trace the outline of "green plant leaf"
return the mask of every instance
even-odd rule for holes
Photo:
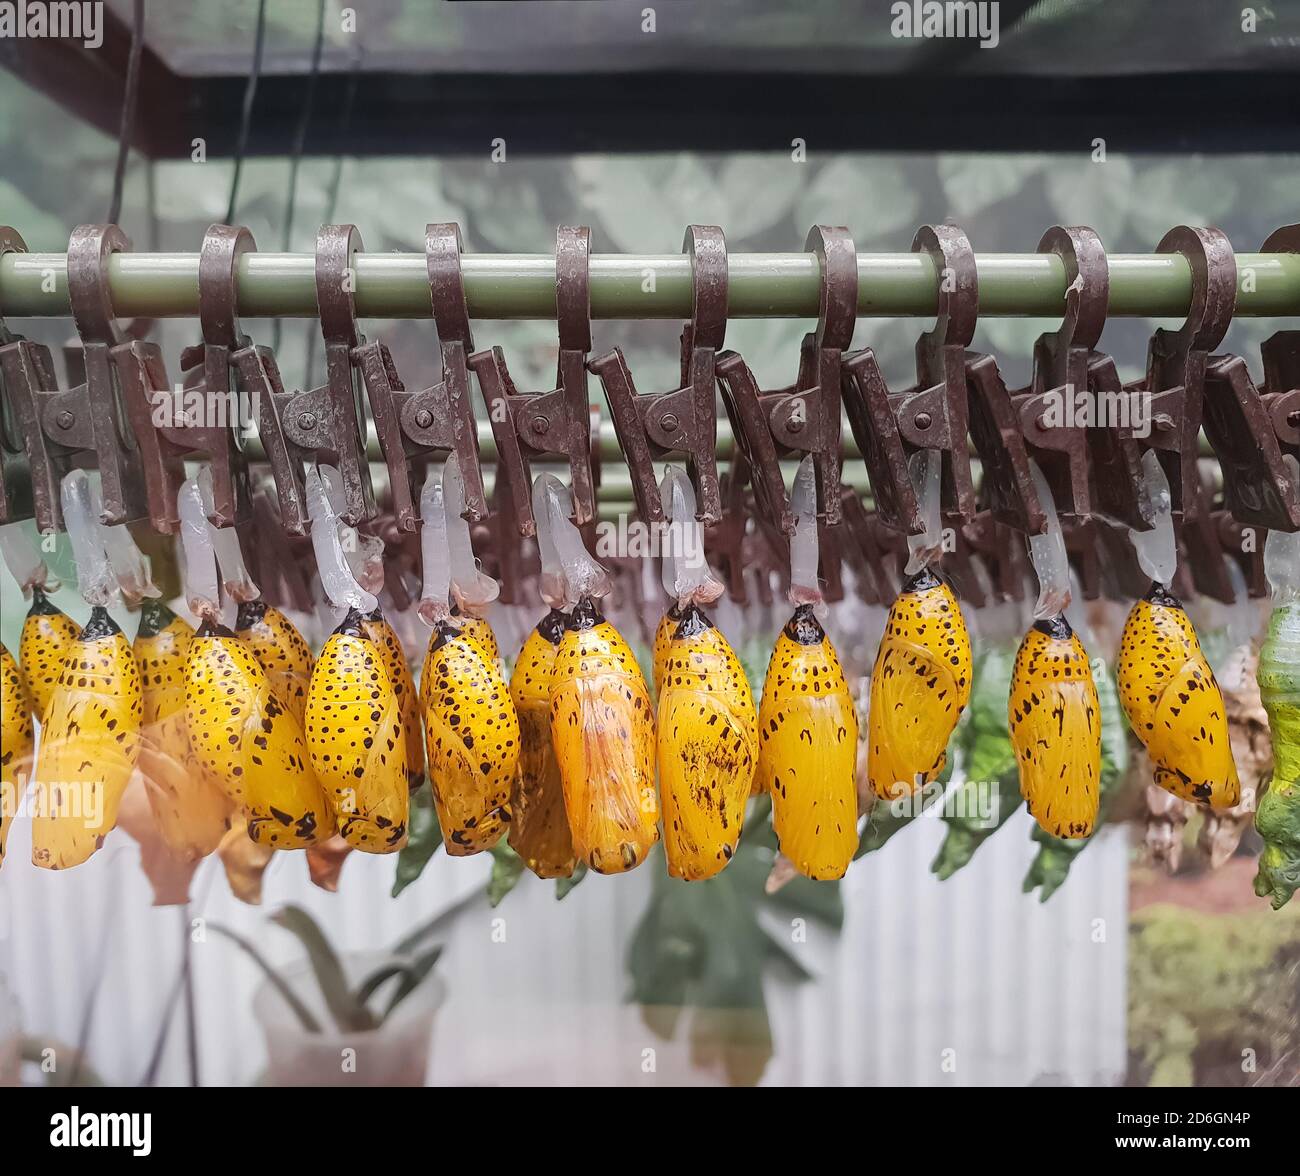
[[[439,959],[444,949],[440,943],[416,958],[407,969],[386,1008],[380,1021],[387,1020],[394,1010],[425,978]]]
[[[588,868],[586,862],[578,861],[575,866],[573,873],[568,877],[560,877],[556,879],[555,897],[557,901],[563,900],[571,891],[581,883],[588,873]]]
[[[368,1009],[358,1004],[354,998],[338,956],[317,924],[305,910],[295,905],[290,905],[272,915],[271,921],[295,935],[306,949],[311,967],[327,1006],[338,1027],[343,1030],[362,1031],[375,1028],[377,1022]]]
[[[419,877],[435,852],[441,846],[443,839],[432,797],[431,787],[427,781],[412,795],[408,823],[408,839],[406,844],[398,853],[395,878],[391,894],[395,898]]]
[[[303,1028],[308,1032],[322,1033],[321,1025],[303,1003],[280,973],[266,960],[255,946],[242,935],[218,923],[209,922],[209,928],[226,937],[238,945],[260,968],[298,1018]]]
[[[490,907],[495,908],[517,885],[525,869],[523,859],[502,839],[490,851],[493,860],[491,873],[487,888],[487,895]]]
[[[389,980],[399,975],[406,975],[410,970],[410,965],[402,960],[383,964],[370,973],[358,987],[354,995],[354,999],[358,1005],[367,1006],[369,1001],[380,987]]]
[[[1047,166],[1045,157],[1032,155],[985,154],[961,154],[952,153],[939,156],[937,170],[951,212],[959,218],[970,218],[1006,198],[1021,191],[1029,179]]]

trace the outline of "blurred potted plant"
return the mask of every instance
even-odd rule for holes
[[[408,934],[387,952],[337,953],[318,925],[304,909],[290,905],[271,917],[274,923],[296,935],[306,950],[306,959],[284,968],[274,968],[248,939],[226,927],[213,925],[213,929],[238,944],[260,967],[266,977],[254,997],[254,1011],[262,1027],[268,1050],[267,1084],[302,1086],[418,1086],[424,1083],[432,1040],[434,1016],[445,999],[445,985],[433,971],[443,946],[422,947],[446,914]]]

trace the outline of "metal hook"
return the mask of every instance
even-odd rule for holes
[[[30,341],[10,329],[0,314],[0,525],[32,517],[33,510],[30,481],[22,434],[17,430],[16,412],[6,388],[9,368],[14,370],[16,379],[21,379],[24,372],[30,373],[37,386],[54,388],[52,360],[48,347]],[[11,227],[0,225],[0,258],[7,253],[27,253],[27,246],[20,234]]]
[[[1143,443],[1157,451],[1169,481],[1176,517],[1199,510],[1200,486],[1196,457],[1198,435],[1202,425],[1205,376],[1209,352],[1222,340],[1231,322],[1236,296],[1236,261],[1226,235],[1219,229],[1179,226],[1164,235],[1156,251],[1183,255],[1192,271],[1191,303],[1185,324],[1177,330],[1156,329],[1149,344],[1145,390],[1150,400],[1151,432]]]
[[[130,242],[116,225],[82,225],[74,230],[69,241],[67,265],[70,298],[80,343],[70,367],[84,370],[84,381],[69,391],[58,391],[47,358],[29,347],[6,348],[5,388],[24,441],[32,483],[33,511],[41,531],[62,527],[58,481],[74,463],[89,460],[100,471],[103,505],[100,519],[109,526],[134,521],[147,515],[139,449],[119,418],[119,402],[125,399],[122,389],[136,379],[153,388],[169,388],[158,346],[127,340],[114,318],[107,269],[112,253],[130,248]]]
[[[592,429],[586,361],[591,345],[590,285],[589,274],[590,230],[585,227],[559,226],[556,238],[556,306],[560,348],[557,363],[557,386],[553,392],[520,395],[511,379],[502,348],[496,347],[469,355],[467,362],[478,378],[497,445],[499,479],[503,476],[517,488],[508,498],[519,535],[526,536],[536,533],[531,500],[531,461],[549,456],[562,456],[569,462],[574,523],[582,527],[596,515],[591,440]]]
[[[1222,467],[1224,505],[1236,522],[1293,533],[1300,529],[1300,492],[1283,459],[1283,451],[1300,452],[1290,418],[1300,405],[1300,393],[1273,392],[1268,380],[1278,375],[1274,357],[1285,356],[1288,344],[1293,354],[1300,352],[1296,344],[1300,332],[1278,332],[1263,344],[1265,384],[1257,388],[1242,357],[1232,355],[1211,355],[1205,370],[1205,392],[1202,405],[1202,427]],[[1287,230],[1279,230],[1264,244],[1267,251],[1286,251]],[[1248,561],[1243,570],[1257,582],[1260,572]],[[1290,237],[1293,249],[1300,252],[1300,231]]]
[[[1088,420],[1088,369],[1090,356],[1105,326],[1109,299],[1109,267],[1102,240],[1092,228],[1054,226],[1041,237],[1037,252],[1054,254],[1061,259],[1066,275],[1066,309],[1058,331],[1041,334],[1034,344],[1032,381],[1028,387],[1012,394],[1025,440],[1047,479],[1060,520],[1065,524],[1082,523],[1092,513],[1089,480],[1089,436],[1104,422]]]
[[[652,461],[683,453],[697,493],[697,517],[710,527],[721,519],[721,501],[716,462],[716,390],[720,359],[717,349],[724,339],[727,316],[728,270],[725,236],[717,226],[689,226],[683,248],[691,257],[693,298],[691,321],[684,325],[681,340],[681,386],[668,393],[639,395],[619,347],[589,361],[587,367],[600,378],[629,470],[638,511],[644,522],[660,522],[664,517]]]
[[[342,518],[352,526],[375,516],[375,505],[365,445],[365,415],[356,379],[358,364],[353,350],[365,342],[356,324],[353,290],[355,286],[355,254],[364,249],[360,234],[353,225],[325,225],[318,231],[315,260],[315,280],[318,307],[327,360],[326,383],[310,390],[275,398],[283,401],[278,418],[291,449],[295,502],[290,512],[284,510],[285,500],[281,498],[285,529],[295,535],[307,526],[302,504],[300,460],[323,460],[336,466],[340,473],[344,499]]]
[[[934,327],[920,336],[915,347],[917,382],[912,390],[891,398],[903,442],[910,450],[937,449],[943,452],[942,499],[945,516],[969,522],[976,508],[966,443],[968,427],[965,350],[973,338],[978,316],[978,281],[974,253],[965,232],[953,225],[923,225],[915,235],[911,250],[929,254],[937,273],[937,313]]]
[[[748,460],[756,504],[764,517],[786,535],[794,528],[787,491],[779,468],[780,455],[813,453],[818,485],[819,513],[826,526],[835,526],[843,519],[840,489],[841,382],[845,362],[844,350],[850,343],[856,322],[858,287],[856,250],[846,227],[815,226],[808,235],[806,247],[818,255],[820,275],[818,326],[802,340],[798,378],[793,387],[773,392],[761,392],[751,370],[738,353],[728,350],[717,357],[717,375],[736,444],[744,449]]]

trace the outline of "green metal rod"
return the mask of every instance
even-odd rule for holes
[[[592,314],[597,319],[685,319],[691,308],[691,267],[686,255],[597,255],[590,258]],[[799,253],[735,254],[729,256],[729,314],[737,318],[816,317],[820,271],[815,255]],[[555,317],[554,258],[548,255],[464,255],[462,262],[470,315],[477,319],[546,319]],[[121,317],[195,317],[198,310],[197,253],[114,254],[108,266],[114,308]],[[977,257],[981,315],[1059,317],[1064,310],[1065,274],[1062,260],[1051,254],[985,254]],[[1189,265],[1180,255],[1110,255],[1110,315],[1179,318],[1188,312],[1191,284]],[[933,261],[924,254],[859,254],[859,315],[865,317],[927,316],[935,314],[937,279]],[[239,313],[248,317],[315,317],[314,255],[258,253],[242,257],[238,272]],[[432,315],[424,254],[358,254],[355,266],[355,302],[362,318],[428,318]],[[69,315],[65,253],[9,254],[0,257],[0,314],[14,318]],[[1237,254],[1239,281],[1236,314],[1246,316],[1300,316],[1300,254]]]

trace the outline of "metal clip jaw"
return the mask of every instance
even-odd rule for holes
[[[1265,383],[1257,388],[1243,359],[1234,355],[1212,356],[1207,364],[1203,428],[1222,466],[1225,506],[1239,522],[1288,532],[1300,531],[1300,489],[1292,481],[1282,457],[1285,451],[1300,457],[1300,331],[1280,331],[1262,343]],[[1300,252],[1300,225],[1284,227],[1271,235],[1262,248],[1264,252]]]
[[[22,345],[5,347],[5,389],[26,451],[31,479],[34,518],[43,532],[62,528],[59,487],[62,476],[74,466],[91,466],[99,469],[103,499],[102,522],[113,526],[147,517],[140,450],[118,416],[118,406],[133,380],[164,390],[169,387],[158,346],[128,339],[114,319],[106,267],[112,253],[130,249],[130,242],[119,227],[111,225],[82,225],[73,231],[67,250],[69,294],[80,344],[71,368],[84,370],[84,381],[68,391],[57,390],[47,350]]]
[[[1150,342],[1144,390],[1150,399],[1150,435],[1143,440],[1146,447],[1157,451],[1168,478],[1176,519],[1198,509],[1200,481],[1197,466],[1197,440],[1202,425],[1205,377],[1209,355],[1223,338],[1231,322],[1236,298],[1236,263],[1227,237],[1217,229],[1178,226],[1165,235],[1157,247],[1157,253],[1182,253],[1192,270],[1192,305],[1184,326],[1176,331],[1157,329]]]
[[[326,349],[326,384],[304,392],[272,392],[273,415],[286,445],[288,461],[284,467],[293,487],[289,495],[281,494],[283,528],[292,535],[303,535],[308,527],[301,473],[304,461],[323,461],[339,468],[343,492],[342,519],[354,526],[375,516],[375,503],[365,449],[366,419],[357,382],[359,366],[354,353],[366,342],[357,327],[353,291],[355,285],[354,254],[363,248],[360,235],[352,225],[325,225],[317,234],[315,274],[318,310]]]
[[[45,345],[32,342],[11,331],[0,316],[0,525],[33,517],[27,459],[22,435],[18,428],[16,410],[6,386],[8,380],[29,380],[40,388],[55,389],[51,352]],[[22,236],[9,226],[0,226],[0,254],[28,252]]]
[[[589,360],[587,368],[601,380],[621,449],[629,467],[638,512],[645,523],[663,522],[664,515],[652,462],[677,454],[684,455],[697,495],[697,517],[709,527],[721,519],[721,502],[716,460],[716,396],[719,356],[727,324],[728,274],[726,242],[720,227],[692,225],[688,228],[683,248],[691,257],[693,298],[691,320],[684,326],[681,337],[681,385],[669,393],[639,395],[620,347]]]
[[[846,227],[816,226],[811,229],[804,248],[818,255],[821,274],[818,327],[802,340],[798,378],[792,388],[769,392],[760,391],[753,374],[739,354],[728,350],[718,355],[717,370],[724,403],[737,445],[744,449],[751,471],[756,506],[768,521],[788,535],[794,526],[779,462],[780,456],[813,454],[817,479],[819,515],[826,526],[837,526],[843,517],[840,486],[841,396],[845,352],[851,341],[857,318],[858,276],[855,246]]]
[[[235,275],[239,255],[257,248],[247,229],[212,224],[205,234],[199,261],[200,321],[204,342],[182,352],[183,386],[179,392],[159,390],[156,385],[136,378],[124,387],[126,409],[140,446],[150,522],[161,533],[176,533],[179,527],[176,499],[184,476],[183,458],[197,454],[208,458],[213,490],[212,524],[227,528],[251,519],[251,499],[247,464],[242,451],[239,433],[249,419],[235,377],[235,354],[252,345],[238,323]]]
[[[966,375],[966,350],[973,338],[978,316],[978,285],[974,253],[964,232],[954,226],[944,224],[923,226],[915,236],[911,250],[931,255],[938,275],[938,312],[934,329],[920,336],[915,347],[917,379],[915,388],[890,398],[906,450],[938,449],[943,453],[942,494],[943,514],[948,518],[966,522],[975,516],[975,498],[967,447],[968,421]]]
[[[1066,310],[1059,330],[1041,335],[1034,344],[1032,384],[1011,394],[1027,448],[1041,468],[1051,490],[1057,511],[1063,525],[1084,523],[1091,514],[1088,453],[1090,429],[1102,428],[1105,422],[1089,417],[1088,382],[1089,362],[1106,322],[1109,294],[1109,274],[1106,254],[1099,235],[1089,227],[1055,227],[1048,230],[1039,242],[1038,252],[1058,255],[1064,265],[1066,280]],[[1090,538],[1088,551],[1096,551]]]
[[[497,445],[498,468],[518,490],[512,495],[513,517],[522,536],[536,534],[531,499],[531,461],[557,457],[568,459],[575,526],[583,526],[595,517],[595,496],[592,463],[592,425],[588,389],[587,357],[591,347],[589,263],[590,229],[583,227],[560,226],[556,234],[556,304],[560,342],[556,390],[539,394],[519,394],[511,378],[501,349],[497,347],[469,355],[468,364],[478,378]]]
[[[431,456],[456,453],[465,488],[465,518],[472,523],[484,520],[488,513],[480,463],[477,429],[470,398],[468,359],[473,343],[460,259],[463,248],[459,226],[450,222],[426,225],[425,250],[433,316],[439,340],[442,381],[419,392],[408,392],[397,377],[388,350],[380,344],[361,344],[356,353],[363,376],[381,450],[387,466],[397,526],[404,531],[414,531],[419,521],[418,504],[424,466]]]

